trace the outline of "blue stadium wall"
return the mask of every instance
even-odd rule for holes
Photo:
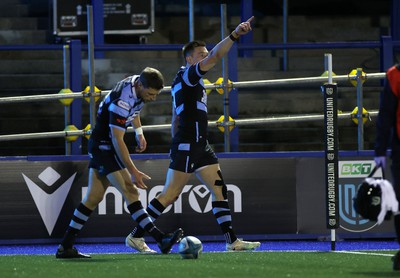
[[[234,228],[239,235],[249,239],[271,240],[276,239],[311,239],[329,237],[331,232],[326,227],[326,193],[323,152],[277,152],[272,153],[223,153],[219,154],[223,175],[228,188]],[[87,189],[88,172],[87,168],[88,156],[33,156],[31,157],[0,157],[0,244],[25,243],[51,243],[59,241],[68,225],[74,210],[80,202]],[[340,152],[339,172],[339,204],[340,226],[336,231],[339,238],[378,238],[394,237],[393,223],[388,220],[381,225],[360,218],[352,209],[352,200],[358,186],[373,167],[373,153],[369,151],[361,152]],[[179,199],[165,211],[164,215],[157,220],[157,224],[162,230],[169,231],[182,227],[187,235],[194,235],[206,240],[221,240],[222,236],[211,211],[211,201],[209,192],[194,176],[185,187]],[[108,242],[121,241],[135,225],[127,211],[122,195],[114,188],[110,186],[104,199],[81,232],[78,242]],[[162,190],[169,161],[167,154],[132,155],[138,168],[152,177],[147,190],[141,190],[141,201],[146,208],[148,202]],[[390,178],[390,172],[387,168],[387,178]]]

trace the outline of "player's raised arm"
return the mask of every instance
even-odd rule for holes
[[[239,40],[239,37],[246,34],[252,30],[251,23],[255,17],[253,16],[246,21],[239,24],[232,33],[217,44],[210,52],[207,57],[203,59],[200,63],[200,70],[207,71],[214,67],[223,57],[223,56],[227,54],[235,41]]]

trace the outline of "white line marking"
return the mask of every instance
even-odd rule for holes
[[[337,253],[341,253],[356,254],[365,255],[382,256],[393,257],[394,255],[395,254],[390,254],[374,253],[365,252],[353,251],[334,251]]]

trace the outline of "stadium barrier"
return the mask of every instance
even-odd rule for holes
[[[236,88],[254,88],[261,87],[265,88],[271,86],[287,86],[303,84],[313,84],[320,85],[328,81],[328,77],[323,76],[313,77],[293,78],[269,80],[259,80],[249,81],[231,82],[227,84],[205,84],[205,88],[211,90],[217,90],[225,87],[229,90]],[[108,94],[112,90],[107,90],[99,91],[93,94],[85,91],[77,92],[73,92],[65,87],[63,93],[26,96],[4,97],[0,98],[0,105],[12,103],[35,102],[41,102],[59,100],[64,100],[102,97]],[[315,121],[322,120],[324,116],[323,114],[316,115],[304,114],[300,115],[277,117],[269,117],[254,119],[238,119],[231,121],[210,121],[209,124],[211,127],[220,126],[229,126],[267,125],[271,123],[303,122],[308,121]],[[79,130],[65,130],[53,132],[31,133],[0,135],[0,141],[27,140],[33,139],[62,137],[79,136],[90,136],[90,129],[85,129]],[[371,110],[367,113],[358,114],[359,112],[355,115],[354,112],[343,112],[338,115],[338,119],[345,119],[349,120],[353,118],[361,118],[357,125],[363,125],[363,118],[374,117],[377,115],[378,111]],[[332,77],[332,80],[336,82],[356,80],[358,75],[337,75]],[[143,130],[170,130],[170,124],[165,124],[161,125],[153,125],[143,126]],[[385,77],[385,73],[372,73],[363,75],[365,80],[381,79]],[[170,87],[167,86],[161,91],[166,92],[170,92]],[[129,127],[127,132],[133,132],[133,128]],[[363,111],[362,108],[357,111]],[[358,97],[361,94],[357,93]]]
[[[283,239],[299,239],[326,240],[329,245],[330,237],[326,224],[326,195],[324,161],[324,151],[311,152],[232,153],[219,153],[220,164],[227,184],[235,231],[242,237],[248,239],[272,240]],[[88,170],[88,155],[74,156],[63,156],[0,157],[0,203],[0,244],[27,243],[55,243],[59,241],[68,225],[74,211],[87,191]],[[340,225],[336,231],[336,240],[350,238],[395,238],[392,223],[388,221],[378,226],[375,222],[361,219],[352,208],[352,200],[358,186],[373,167],[373,151],[339,151],[338,209],[340,218]],[[157,220],[157,225],[165,231],[171,231],[180,225],[188,235],[193,235],[205,240],[223,240],[219,232],[219,228],[210,212],[210,194],[200,182],[193,177],[188,182],[178,200],[166,210],[164,215]],[[122,242],[134,225],[121,194],[113,187],[109,187],[104,199],[94,211],[90,219],[79,237],[80,242]],[[148,190],[140,190],[140,199],[146,208],[149,201],[161,191],[165,180],[165,173],[169,163],[168,154],[142,154],[131,156],[137,167],[153,178],[147,184]]]

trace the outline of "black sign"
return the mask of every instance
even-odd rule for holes
[[[0,204],[0,243],[23,240],[40,240],[48,241],[61,238],[67,228],[75,209],[79,204],[88,189],[88,161],[0,161]],[[296,234],[296,217],[295,160],[291,159],[239,158],[221,158],[220,161],[224,178],[226,182],[235,231],[240,235],[261,235],[279,233]],[[222,235],[211,210],[211,195],[205,186],[193,176],[184,187],[182,193],[174,203],[164,211],[164,215],[157,220],[156,224],[161,229],[168,232],[181,226],[187,234],[206,236]],[[80,238],[125,237],[133,228],[135,224],[128,211],[122,195],[115,187],[109,187],[103,200],[92,214],[90,219],[80,234]],[[158,194],[162,191],[169,162],[169,159],[149,159],[145,160],[135,159],[136,166],[152,177],[147,190],[140,190],[140,199],[144,207]]]
[[[243,155],[220,158],[221,168],[227,187],[234,228],[238,235],[251,235],[267,239],[276,236],[281,239],[283,235],[289,238],[304,237],[314,238],[318,235],[327,235],[325,221],[325,186],[321,186],[325,178],[323,151],[310,157],[297,155],[284,157],[279,153],[276,158],[267,153],[258,158]],[[58,242],[68,226],[74,211],[81,201],[87,190],[88,172],[88,161],[86,156],[83,160],[64,157],[50,157],[46,159],[10,160],[0,159],[0,244],[37,241],[48,242]],[[210,192],[193,176],[188,182],[176,202],[165,210],[162,217],[156,220],[157,226],[166,232],[182,227],[187,234],[212,238],[222,236],[211,210]],[[335,204],[339,209],[342,224],[338,230],[341,238],[349,237],[354,239],[354,233],[358,233],[356,237],[395,237],[391,220],[378,225],[368,220],[360,220],[348,206],[361,179],[370,172],[373,158],[358,157],[343,157],[339,162],[339,204]],[[122,240],[136,225],[130,216],[121,193],[115,187],[109,187],[104,199],[95,210],[79,235],[79,240],[92,239]],[[152,177],[147,190],[140,190],[140,199],[144,207],[162,190],[169,162],[168,158],[143,158],[139,155],[133,157],[137,167]]]
[[[328,229],[335,229],[339,227],[338,198],[338,145],[339,147],[338,138],[337,115],[337,84],[326,84],[323,86],[324,94],[324,109],[325,149],[325,171],[326,193],[326,197],[327,225]]]
[[[154,32],[154,0],[103,0],[104,32],[105,35],[127,34],[150,34]],[[53,34],[59,36],[81,36],[87,34],[87,5],[91,2],[88,0],[69,0],[67,1],[53,0]]]

